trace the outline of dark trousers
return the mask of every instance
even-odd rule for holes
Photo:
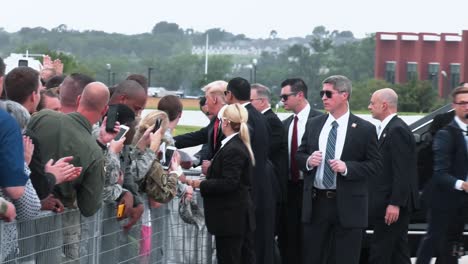
[[[387,225],[384,220],[384,216],[382,216],[378,219],[374,221],[374,232],[370,247],[370,251],[369,264],[411,264],[408,242],[408,227],[410,215],[408,211],[404,208],[400,208],[400,211],[398,221],[390,225]]]
[[[270,264],[274,262],[274,216],[275,218],[274,212],[273,203],[270,208],[256,208],[256,227],[254,237],[255,245],[256,263],[261,264]]]
[[[302,233],[303,233],[301,220],[302,212],[302,207],[303,181],[301,180],[296,183],[288,180],[287,197],[286,205],[285,203],[281,210],[280,224],[279,226],[278,241],[282,262],[284,264],[298,264],[302,263]]]
[[[255,254],[253,250],[254,245],[253,238],[253,233],[249,232],[244,236],[232,236],[228,237],[222,236],[215,236],[216,243],[216,247],[217,259],[219,264],[237,264],[241,263],[250,264],[255,264]]]
[[[304,229],[303,252],[304,264],[358,264],[359,262],[361,247],[363,232],[363,228],[345,228],[340,223],[337,209],[336,198],[328,198],[324,195],[316,195],[313,199],[313,215],[310,223],[305,223],[303,227]]]
[[[426,264],[430,263],[431,258],[437,256],[437,264],[453,264],[458,263],[458,256],[454,256],[453,251],[454,244],[459,240],[464,229],[464,220],[468,214],[466,209],[468,204],[464,203],[464,206],[459,208],[445,211],[430,209],[428,215],[428,220],[429,224],[426,236],[422,240],[418,249],[416,264]]]

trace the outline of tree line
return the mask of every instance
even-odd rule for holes
[[[31,53],[49,54],[53,58],[60,58],[64,65],[64,73],[80,72],[88,74],[99,80],[107,83],[109,78],[114,84],[124,79],[129,73],[137,73],[147,75],[151,71],[151,86],[162,87],[171,90],[182,90],[187,95],[201,95],[200,87],[209,82],[220,79],[226,80],[238,76],[264,84],[273,90],[277,102],[280,91],[280,84],[285,78],[298,77],[303,78],[309,86],[308,100],[316,107],[321,107],[321,101],[318,95],[322,80],[327,76],[334,74],[347,75],[353,82],[353,94],[351,98],[351,106],[354,110],[366,109],[370,96],[374,90],[384,87],[396,88],[400,96],[400,110],[405,111],[421,112],[429,111],[442,104],[428,82],[414,81],[406,84],[394,85],[373,79],[375,45],[374,34],[357,40],[351,31],[328,30],[323,26],[314,27],[310,35],[300,38],[281,39],[277,30],[271,30],[269,39],[250,39],[242,34],[236,35],[218,28],[210,29],[204,32],[198,32],[192,29],[183,29],[175,23],[159,22],[148,33],[129,35],[90,30],[82,31],[73,30],[62,24],[50,30],[41,27],[23,28],[17,32],[9,33],[0,28],[0,56],[6,57],[12,52],[23,53],[27,50]],[[211,45],[227,44],[259,47],[274,46],[281,47],[279,52],[264,51],[259,56],[237,55],[209,55],[208,74],[204,75],[205,59],[203,55],[192,54],[192,46],[204,46],[207,33]],[[252,65],[252,59],[256,59],[256,64]]]

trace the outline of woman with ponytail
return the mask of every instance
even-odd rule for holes
[[[222,142],[221,148],[215,155],[207,172],[206,180],[192,182],[192,186],[200,189],[204,202],[205,220],[208,231],[215,236],[218,263],[222,264],[229,263],[254,263],[253,242],[253,232],[255,228],[254,208],[251,196],[251,179],[253,166],[255,162],[250,143],[249,131],[247,126],[248,114],[247,110],[239,103],[227,106],[222,116],[222,132],[226,137]]]

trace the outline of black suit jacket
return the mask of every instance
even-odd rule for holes
[[[215,236],[233,236],[245,234],[248,231],[252,231],[255,227],[254,210],[250,194],[252,173],[252,163],[247,149],[239,137],[237,134],[216,153],[208,170],[206,180],[201,182],[200,189],[204,203],[205,220],[208,231]]]
[[[255,162],[253,178],[253,198],[255,206],[260,210],[264,210],[265,208],[272,209],[274,204],[274,200],[272,188],[272,182],[271,178],[273,177],[271,170],[267,166],[269,145],[270,143],[270,132],[268,129],[268,125],[264,116],[259,112],[249,103],[245,107],[248,112],[248,123],[251,145],[255,158]]]
[[[468,197],[468,194],[463,191],[455,190],[455,184],[457,180],[466,181],[466,177],[468,173],[468,155],[464,135],[457,123],[453,120],[450,124],[436,133],[433,144],[434,160],[434,170],[433,177],[430,188],[426,190],[431,192],[429,207],[440,210],[448,210],[461,207]]]
[[[342,154],[340,159],[346,163],[347,169],[347,175],[345,176],[338,174],[336,179],[337,203],[338,216],[342,226],[348,228],[363,228],[367,227],[368,221],[368,178],[372,177],[381,170],[382,165],[380,155],[377,148],[377,138],[374,125],[350,113],[345,141]],[[312,202],[314,182],[317,169],[316,167],[309,171],[307,170],[306,165],[307,159],[314,151],[319,150],[319,135],[329,115],[324,115],[310,119],[307,125],[306,130],[296,156],[296,160],[299,168],[305,172],[303,202],[302,221],[306,223],[310,223],[313,211]]]
[[[274,193],[277,201],[284,201],[287,192],[286,188],[286,184],[284,180],[285,176],[283,175],[287,174],[287,164],[285,161],[287,158],[287,137],[281,121],[275,113],[270,109],[262,113],[265,117],[271,133],[270,143],[268,156],[273,166],[275,178],[272,179],[273,183]]]
[[[189,147],[197,146],[203,144],[208,144],[208,148],[201,152],[200,161],[205,160],[211,160],[214,154],[218,151],[222,141],[225,137],[222,132],[219,125],[217,135],[216,146],[213,141],[214,133],[214,127],[215,121],[217,117],[216,116],[211,119],[209,124],[205,127],[197,131],[188,133],[174,137],[175,142],[175,146],[180,149],[184,148]]]
[[[405,208],[409,211],[419,208],[418,195],[417,173],[416,148],[414,137],[410,129],[405,122],[395,115],[386,126],[382,132],[378,142],[378,148],[382,158],[383,169],[370,178],[370,212],[373,217],[383,218],[386,208],[389,204]]]

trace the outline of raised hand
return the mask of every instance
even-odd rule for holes
[[[31,161],[34,149],[34,144],[33,144],[31,139],[27,136],[23,136],[24,157],[26,164],[28,164],[29,165]]]
[[[64,157],[58,160],[58,161],[54,163],[53,159],[49,160],[45,166],[45,172],[53,174],[56,178],[56,184],[60,184],[61,183],[75,180],[81,173],[82,169],[81,167],[76,167],[72,164],[70,164],[70,161],[74,158],[70,156],[68,157]]]

